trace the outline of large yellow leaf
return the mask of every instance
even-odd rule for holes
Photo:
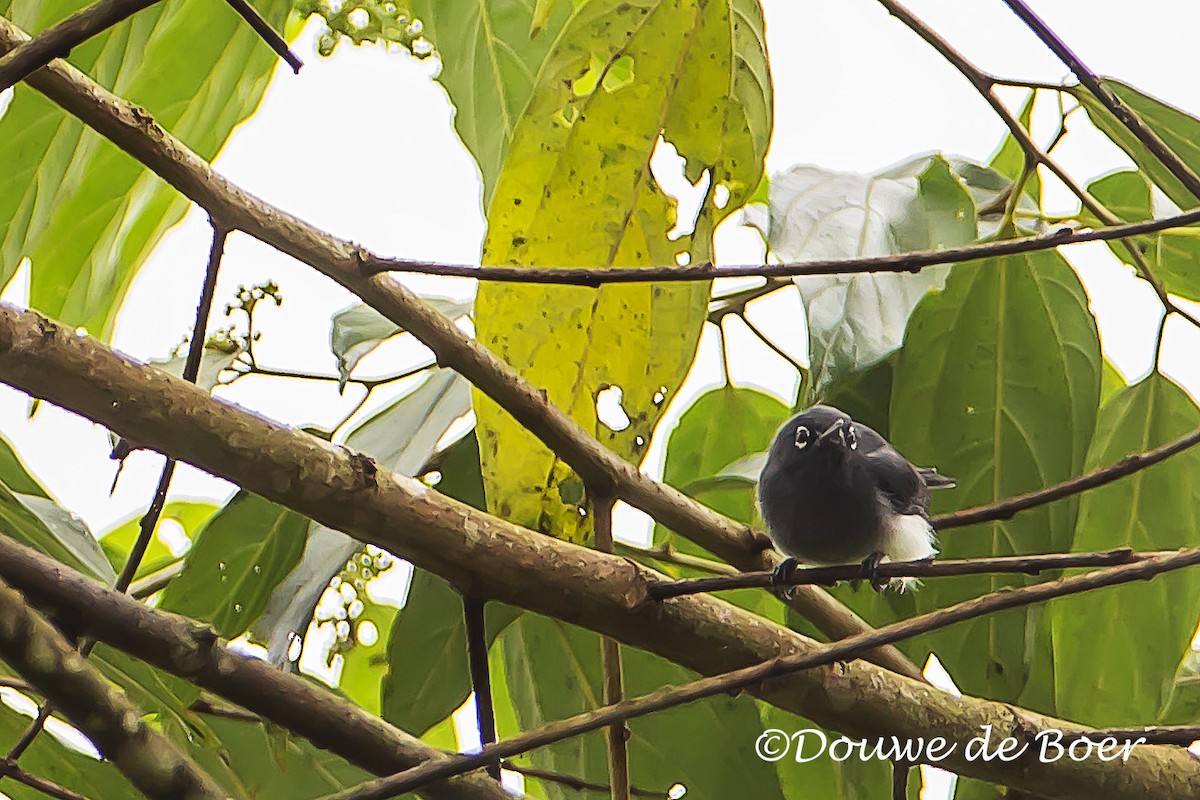
[[[712,227],[758,185],[771,127],[771,93],[761,12],[756,0],[593,0],[576,10],[543,63],[491,200],[483,263],[537,266],[626,266],[675,263],[685,251],[693,263],[710,259]],[[598,289],[483,283],[476,304],[477,337],[545,391],[550,399],[624,458],[639,459],[663,408],[692,363],[710,289],[706,283],[612,286]],[[553,454],[487,398],[477,395],[480,441],[489,507],[510,519],[567,540],[583,541],[589,530],[579,511],[583,499],[582,483]],[[649,161],[661,136],[686,160],[686,177],[710,188],[692,235],[668,237],[676,222],[675,202],[658,188]],[[610,386],[620,387],[629,425],[613,431],[596,420],[596,395]]]

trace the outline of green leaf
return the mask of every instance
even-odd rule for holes
[[[30,748],[21,757],[20,765],[25,770],[82,794],[90,800],[127,800],[138,795],[137,791],[122,775],[111,762],[103,761],[65,745],[54,735],[47,733],[36,738]],[[30,724],[31,719],[0,703],[0,740],[14,744]],[[47,795],[10,779],[3,782],[3,794],[15,800],[45,800]]]
[[[343,663],[338,686],[352,700],[373,714],[380,715],[382,684],[389,670],[386,651],[389,633],[394,625],[399,609],[393,605],[371,601],[365,603],[364,612],[352,622],[354,645],[346,652],[342,653]]]
[[[1155,132],[1171,151],[1194,171],[1200,170],[1200,120],[1181,110],[1143,93],[1131,86],[1112,79],[1103,79],[1102,84],[1135,112],[1145,125]],[[1180,208],[1192,208],[1199,202],[1144,145],[1083,86],[1073,86],[1069,90],[1081,104],[1096,127],[1123,150],[1144,173]]]
[[[165,505],[141,564],[135,576],[135,580],[144,577],[180,560],[161,538],[160,532],[164,523],[170,522],[179,525],[188,539],[193,539],[200,529],[221,507],[213,503],[198,501],[172,501]],[[145,512],[139,512],[100,537],[100,545],[105,555],[115,570],[121,570],[140,533],[140,522]]]
[[[382,690],[382,715],[387,721],[421,735],[461,706],[471,691],[462,600],[459,595],[442,579],[424,570],[415,568],[405,607],[396,618],[387,645],[388,671],[384,678]],[[472,433],[448,449],[440,467],[442,479],[436,487],[444,494],[482,510],[486,506],[479,464],[479,449]],[[485,625],[489,644],[521,613],[518,609],[491,601],[485,608]]]
[[[93,336],[109,337],[121,300],[134,275],[165,231],[183,217],[189,201],[124,153],[43,96],[21,84],[0,123],[0,215],[0,284],[6,283],[25,256],[31,259],[30,305],[69,325],[84,325]],[[69,60],[104,86],[141,107],[206,160],[213,158],[235,125],[254,112],[279,59],[232,9],[220,4],[213,8],[178,0],[153,5],[73,50]],[[0,0],[0,12],[28,31],[37,32],[88,5],[87,0]],[[288,0],[258,0],[255,8],[278,30],[291,7]]]
[[[454,421],[470,412],[470,393],[465,379],[448,369],[431,369],[421,384],[369,418],[347,436],[346,445],[375,459],[380,466],[408,476],[415,476],[423,468]],[[302,558],[289,575],[279,583],[268,603],[266,611],[254,624],[255,637],[267,643],[270,661],[279,665],[285,662],[293,634],[304,635],[319,599],[331,580],[361,545],[349,536],[314,522],[310,525]]]
[[[1193,570],[1183,570],[1154,579],[1055,601],[1051,607],[1059,712],[1071,719],[1097,726],[1142,725],[1155,720],[1169,705],[1178,670],[1195,634],[1197,610],[1200,606],[1200,575]],[[1086,493],[1081,499],[1073,549],[1081,551],[1104,550],[1127,546],[1137,550],[1167,550],[1200,545],[1200,451],[1193,449],[1111,484]],[[1200,411],[1185,391],[1160,374],[1156,373],[1118,393],[1102,410],[1085,468],[1093,469],[1116,462],[1127,455],[1161,446],[1200,426]],[[1097,635],[1097,620],[1103,620],[1104,635]]]
[[[160,605],[163,609],[211,623],[227,639],[242,634],[262,612],[275,586],[289,573],[299,559],[303,549],[309,522],[306,518],[259,496],[241,491],[201,529],[187,557],[184,569],[164,590]]]
[[[53,558],[74,569],[99,579],[110,585],[115,581],[115,573],[100,548],[99,544],[79,518],[72,515],[44,496],[38,495],[18,495],[0,481],[0,535],[6,535]]]
[[[756,757],[753,747],[763,728],[754,699],[744,696],[734,698],[722,695],[630,721],[628,747],[631,784],[664,793],[677,782],[687,788],[689,796],[715,797],[746,797],[764,800],[783,797],[775,766]],[[528,612],[502,633],[509,692],[524,729],[603,706],[599,637],[591,632]],[[608,783],[605,732],[597,731],[534,750],[528,757],[535,766],[598,783]],[[638,697],[666,685],[676,685],[696,678],[695,674],[640,649],[621,648],[626,696]],[[541,784],[550,798],[576,800],[575,791],[549,783]]]
[[[1200,300],[1200,270],[1195,269],[1200,260],[1200,226],[1188,226],[1164,231],[1151,235],[1134,237],[1156,276],[1169,292],[1193,300]],[[1135,222],[1177,214],[1180,210],[1153,190],[1145,175],[1136,171],[1121,171],[1104,176],[1087,185],[1088,191],[1111,211],[1122,219]],[[1108,245],[1114,254],[1125,263],[1130,263],[1131,258],[1124,245],[1118,241],[1109,241]],[[1102,223],[1084,210],[1083,218],[1087,224],[1098,226]]]
[[[730,480],[714,482],[707,480],[722,473],[748,456],[768,450],[775,433],[788,416],[789,408],[776,398],[757,390],[726,385],[702,394],[680,418],[679,422],[668,438],[663,476],[664,482],[690,493],[706,505],[734,519],[749,524],[755,512],[754,483],[729,475]],[[673,537],[672,545],[684,551],[703,552],[683,537]],[[669,533],[661,526],[656,526],[654,539],[659,540]]]
[[[1095,424],[1099,399],[1101,360],[1098,335],[1082,285],[1068,264],[1054,250],[985,260],[954,268],[943,292],[929,295],[914,312],[893,375],[890,428],[892,443],[913,463],[935,467],[958,480],[958,488],[934,493],[935,512],[984,504],[1067,479],[1080,473]],[[1048,686],[1043,676],[1031,677],[1031,664],[1040,647],[1037,609],[1009,611],[969,621],[921,638],[924,649],[933,649],[965,693],[1015,702],[1030,681],[1040,688]],[[960,558],[1068,550],[1075,524],[1075,502],[1067,501],[1024,512],[1013,518],[945,532],[938,544],[943,558]],[[917,609],[924,612],[1030,579],[1012,576],[975,576],[929,581],[915,596]]]
[[[1102,373],[1101,390],[1101,405],[1105,404],[1129,384],[1123,374],[1105,357]]]
[[[454,123],[460,137],[477,162],[482,173],[484,208],[488,205],[517,126],[533,92],[539,68],[571,12],[571,2],[556,2],[553,8],[543,0],[535,5],[526,0],[411,0],[410,9],[424,24],[424,35],[435,45],[442,65],[439,78],[456,109]],[[536,27],[538,36],[530,35]]]
[[[811,166],[796,166],[772,179],[768,244],[773,255],[785,262],[878,255],[961,245],[977,238],[974,200],[944,157],[925,155],[872,175],[838,172]],[[942,288],[950,266],[940,265],[913,272],[798,276],[794,279],[804,303],[809,334],[810,363],[815,387],[821,393],[834,379],[877,363],[900,346],[910,314],[926,291]]]
[[[484,263],[568,266],[670,264],[687,251],[694,262],[709,260],[711,226],[738,207],[758,184],[771,127],[769,82],[760,9],[754,0],[716,2],[645,0],[596,0],[577,9],[544,62],[527,110],[519,122],[488,213],[489,230],[483,253]],[[709,286],[703,283],[566,288],[484,283],[476,300],[477,339],[510,363],[558,406],[622,457],[640,461],[665,403],[688,371],[706,312]],[[579,514],[583,485],[546,447],[488,398],[478,394],[476,406],[484,474],[491,510],[519,524],[576,542],[588,538],[588,521]],[[710,187],[730,193],[721,209],[711,196],[700,212],[694,236],[667,238],[676,223],[674,203],[657,188],[648,164],[661,135],[686,161],[685,174],[694,181],[706,170]],[[614,431],[597,420],[597,396],[608,387],[619,387],[629,424]]]

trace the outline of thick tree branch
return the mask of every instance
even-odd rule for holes
[[[0,578],[18,588],[32,604],[53,613],[57,620],[168,672],[173,673],[299,735],[374,774],[386,774],[447,755],[368,713],[319,684],[276,669],[263,661],[230,651],[211,629],[186,618],[153,609],[126,595],[118,593],[0,534]],[[511,800],[498,784],[479,774],[429,786],[425,796],[439,800]]]
[[[989,504],[940,515],[931,521],[935,529],[942,530],[996,520],[1010,519],[1019,512],[1072,496],[1107,484],[1161,462],[1200,443],[1200,428],[1190,433],[1156,449],[1127,456],[1116,463],[1054,485]]]
[[[780,676],[853,658],[859,653],[882,642],[896,642],[970,619],[1099,588],[1153,577],[1165,572],[1200,564],[1200,547],[1154,557],[1138,563],[1118,566],[1052,582],[994,592],[958,604],[881,627],[876,631],[818,647],[804,653],[783,656],[743,669],[659,690],[643,697],[600,708],[530,730],[476,754],[455,756],[440,763],[426,763],[403,774],[375,780],[331,796],[337,800],[381,800],[411,791],[430,781],[469,771],[498,758],[514,756],[525,751],[593,731],[617,721],[624,721],[720,694],[736,692]]]
[[[1135,552],[1127,547],[1107,552],[1051,554],[881,563],[871,571],[881,579],[905,577],[926,579],[953,576],[991,574],[1018,574],[1037,575],[1044,571],[1085,567],[1110,566],[1138,562],[1163,556],[1163,552]],[[788,579],[774,580],[771,572],[745,573],[734,576],[683,579],[656,584],[648,591],[653,598],[662,599],[699,593],[748,588],[766,588],[776,585],[830,585],[844,581],[869,579],[862,564],[798,568]]]
[[[992,241],[952,248],[857,258],[825,259],[777,264],[719,266],[709,263],[684,266],[608,267],[598,268],[478,266],[383,258],[365,252],[362,259],[363,269],[367,275],[391,272],[474,278],[487,281],[596,287],[606,284],[660,282],[704,281],[725,277],[779,277],[886,272],[917,272],[925,267],[1040,251],[1076,243],[1116,240],[1189,225],[1200,222],[1200,208],[1185,213],[1156,220],[1083,230],[1063,228],[1042,235]]]
[[[39,316],[0,305],[0,380],[68,408],[125,435],[136,431],[140,442],[230,480],[327,525],[384,548],[474,593],[559,618],[655,653],[701,674],[714,675],[784,657],[826,652],[809,639],[713,597],[703,594],[654,602],[648,588],[664,577],[631,561],[537,534],[444,497],[417,481],[380,469],[370,458],[301,432],[282,428],[169,375],[115,355],[100,344]],[[824,726],[854,736],[942,737],[964,743],[989,724],[998,736],[1029,736],[1046,729],[1078,731],[1078,726],[1003,704],[965,696],[958,699],[933,687],[854,660],[798,672],[751,687],[755,695]],[[997,763],[950,757],[943,766],[966,775],[1056,797],[1144,798],[1148,796],[1187,796],[1200,793],[1200,765],[1180,750],[1137,747],[1127,762]],[[34,602],[63,601],[63,570],[36,591],[28,585],[34,573],[0,550],[0,574],[22,588]],[[91,603],[82,630],[120,648],[131,632],[114,628],[119,615]],[[257,713],[263,698],[243,695],[247,687],[221,685],[215,671],[202,685]],[[328,736],[331,721],[294,709],[321,728],[316,736]],[[113,593],[110,604],[135,602]],[[1137,571],[1153,561],[1116,568]]]
[[[27,606],[21,594],[0,579],[0,656],[67,716],[146,797],[164,800],[224,800],[228,794],[167,739],[152,730],[140,711],[74,648],[51,623]]]
[[[637,467],[616,456],[548,400],[541,391],[398,282],[384,276],[371,278],[362,274],[363,259],[374,257],[358,246],[321,231],[231,184],[159,125],[145,111],[106,91],[69,65],[57,61],[30,76],[28,83],[117,145],[225,224],[247,233],[327,275],[406,330],[433,351],[439,363],[461,373],[570,465],[583,478],[585,485],[614,495],[744,571],[772,569],[777,560],[765,535],[703,506],[676,489],[644,476]],[[857,615],[819,588],[801,586],[789,603],[828,637],[835,639],[870,629]],[[887,648],[867,656],[890,670],[919,679],[922,672],[895,648]],[[27,35],[0,16],[0,50],[27,42]]]
[[[132,15],[154,4],[160,0],[102,0],[85,8],[0,57],[0,93],[13,86],[37,70],[58,58],[66,58],[74,48],[101,32],[110,28]]]
[[[1150,151],[1195,198],[1200,199],[1200,177],[1170,149],[1156,133],[1146,125],[1135,112],[1105,87],[1100,80],[1043,20],[1022,0],[1003,0],[1006,4],[1065,65],[1070,69],[1099,102]]]

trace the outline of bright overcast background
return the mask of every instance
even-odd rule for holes
[[[294,46],[306,63],[298,77],[280,67],[258,112],[234,132],[214,166],[244,188],[332,233],[358,241],[379,253],[428,260],[477,263],[484,227],[478,171],[453,130],[453,110],[435,78],[436,60],[421,62],[400,51],[343,44],[329,60],[314,53],[316,26],[309,26]],[[871,0],[763,0],[775,93],[775,128],[767,164],[772,173],[799,163],[869,173],[918,153],[937,150],[986,162],[1006,131],[977,93],[950,65]],[[1082,2],[1036,0],[1034,8],[1096,72],[1117,77],[1195,114],[1200,114],[1200,87],[1192,67],[1200,4],[1176,0]],[[146,507],[162,458],[141,452],[130,458],[114,495],[108,492],[114,469],[105,430],[47,405],[30,421],[26,397],[0,388],[0,429],[54,496],[99,533]],[[239,233],[232,235],[221,270],[212,329],[229,323],[220,313],[240,285],[276,280],[285,300],[255,317],[264,337],[256,350],[260,364],[334,374],[329,345],[329,316],[356,299],[312,270]],[[211,233],[204,215],[195,210],[163,240],[134,283],[117,324],[114,347],[141,359],[164,357],[190,331]],[[984,70],[1006,77],[1061,82],[1067,71],[998,0],[911,0],[911,9]],[[1150,290],[1112,257],[1104,244],[1073,246],[1067,255],[1079,269],[1099,321],[1105,353],[1128,379],[1137,379],[1150,368],[1159,309]],[[219,393],[287,424],[333,424],[354,405],[362,389],[351,385],[341,397],[332,384],[250,377]],[[1081,182],[1130,163],[1077,113],[1055,157]],[[731,322],[733,380],[792,398],[793,374]],[[1164,371],[1200,395],[1200,335],[1172,319],[1163,361]],[[790,306],[769,302],[754,309],[754,318],[791,352],[802,356],[806,347]],[[720,380],[717,339],[708,329],[702,343],[703,358],[670,410],[677,417],[691,397]],[[718,258],[725,264],[761,258],[757,235],[728,223],[718,234]],[[226,499],[233,487],[189,468],[177,471],[172,496]],[[361,374],[387,374],[421,357],[419,346],[386,347],[360,364]],[[413,279],[417,291],[466,296],[473,290],[467,280]],[[1073,212],[1078,205],[1055,181],[1045,177],[1048,211]],[[1035,117],[1034,137],[1044,145],[1053,132],[1054,113]],[[6,290],[5,299],[21,302],[27,278],[21,273]],[[634,535],[645,527],[628,511],[620,520]],[[1015,111],[1025,95],[1016,89],[1002,95]],[[659,440],[646,469],[658,470]],[[381,391],[366,413],[389,398]],[[1050,113],[1054,102],[1047,94],[1041,108]]]

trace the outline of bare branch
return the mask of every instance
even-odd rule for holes
[[[1123,565],[1051,582],[1014,589],[1008,588],[929,613],[883,626],[875,631],[817,647],[806,653],[779,657],[754,666],[657,691],[637,699],[597,709],[527,731],[473,755],[457,755],[441,762],[430,762],[401,774],[369,782],[332,796],[330,800],[380,800],[420,788],[425,782],[472,770],[489,761],[518,754],[597,729],[616,721],[624,721],[720,694],[749,688],[775,677],[854,658],[865,649],[885,642],[892,643],[980,616],[1131,581],[1144,580],[1169,571],[1200,564],[1200,547],[1157,556],[1134,564]]]
[[[10,778],[50,797],[57,798],[57,800],[88,800],[84,796],[49,780],[26,771],[20,768],[14,759],[0,759],[0,774]]]
[[[1007,5],[1062,62],[1072,71],[1097,100],[1151,152],[1194,197],[1200,200],[1200,177],[1169,148],[1156,133],[1145,124],[1136,113],[1104,86],[1099,79],[1044,21],[1023,0],[1003,0]]]
[[[627,747],[628,731],[623,723],[617,723],[605,729],[606,736],[611,800],[629,800],[631,792]],[[601,660],[603,684],[603,702],[609,706],[624,700],[622,663],[619,643],[610,637],[601,637]],[[599,551],[612,554],[614,550],[612,523],[614,500],[607,496],[592,494],[590,506],[592,511],[595,546]]]
[[[470,677],[475,700],[477,730],[483,747],[498,740],[497,735],[488,659],[488,647],[485,624],[485,601],[476,597],[463,594],[462,599]],[[492,779],[497,781],[501,779],[499,764],[489,764],[486,769]]]
[[[636,466],[621,459],[545,398],[540,390],[397,281],[362,275],[361,263],[375,257],[364,249],[321,231],[231,184],[140,109],[105,90],[69,65],[57,62],[29,77],[29,84],[109,139],[214,216],[322,272],[363,299],[432,350],[439,363],[461,373],[569,464],[591,488],[610,490],[615,497],[643,511],[738,568],[751,571],[772,568],[777,560],[765,535],[703,506],[676,489],[644,476]],[[832,640],[870,629],[862,619],[823,590],[802,586],[788,603]],[[895,648],[886,648],[867,656],[889,670],[921,680],[921,670]],[[0,48],[12,48],[29,37],[0,16]]]
[[[115,25],[132,15],[154,4],[160,0],[102,0],[85,8],[0,57],[0,94],[57,58],[66,58],[73,49],[90,38]]]
[[[310,740],[315,745],[373,773],[384,774],[413,766],[425,760],[445,757],[445,753],[392,726],[317,683],[277,669],[263,661],[230,651],[211,629],[187,618],[155,610],[124,594],[120,594],[7,537],[0,534],[0,578],[19,588],[31,603],[48,610],[71,627],[223,697],[242,708]],[[439,800],[511,800],[499,785],[484,776],[468,776],[430,786],[424,795]]]
[[[502,765],[504,770],[512,772],[525,776],[558,784],[570,789],[581,792],[594,792],[607,794],[611,793],[611,786],[607,784],[601,784],[589,782],[577,777],[517,764],[506,760]],[[665,798],[668,794],[668,790],[652,790],[634,786],[629,789],[630,796],[638,797]]]
[[[288,47],[286,42],[246,0],[225,0],[272,49],[276,54],[292,68],[296,75],[304,64]]]
[[[926,579],[953,576],[988,574],[1018,574],[1037,575],[1044,571],[1083,567],[1111,566],[1142,561],[1163,556],[1163,552],[1135,552],[1127,547],[1105,552],[1083,553],[1064,553],[959,559],[883,562],[872,572],[882,580],[905,577]],[[749,588],[768,588],[774,585],[831,585],[845,581],[868,579],[872,576],[866,573],[862,564],[798,568],[789,578],[773,581],[771,572],[744,573],[729,577],[694,578],[659,583],[649,588],[649,595],[658,600],[700,593]]]
[[[125,694],[113,686],[79,654],[54,626],[27,606],[18,592],[0,579],[0,656],[51,702],[55,704],[146,797],[164,800],[224,800],[228,794],[167,739],[154,731]]]
[[[719,266],[709,263],[684,266],[617,267],[594,268],[478,266],[384,258],[363,252],[361,260],[363,272],[369,276],[389,271],[444,276],[469,277],[487,281],[596,287],[607,284],[659,282],[706,281],[716,278],[751,277],[779,278],[784,277],[885,272],[916,272],[927,267],[1045,250],[1076,243],[1116,240],[1193,224],[1200,221],[1200,208],[1179,215],[1137,223],[1115,224],[1103,228],[1079,230],[1064,228],[1042,235],[1000,240],[945,249],[856,258],[815,260],[777,264]]]
[[[519,527],[444,497],[415,480],[381,469],[369,458],[299,431],[288,430],[220,400],[190,384],[115,354],[100,344],[36,314],[0,306],[0,380],[126,434],[136,430],[141,441],[334,528],[380,547],[487,597],[584,626],[708,676],[758,664],[783,654],[826,653],[809,639],[706,594],[655,602],[648,589],[664,577],[627,559],[572,545]],[[939,736],[964,743],[989,724],[999,736],[1025,736],[1048,729],[1078,731],[1078,725],[970,696],[953,697],[931,686],[856,660],[827,668],[804,670],[751,687],[757,697],[848,735]],[[1044,795],[1144,800],[1145,796],[1200,795],[1200,765],[1180,750],[1137,747],[1125,763],[1003,763],[968,760],[952,753],[941,765],[962,774]],[[228,679],[235,668],[224,660],[213,666],[192,623],[178,620],[196,644],[181,655],[184,667],[164,655],[157,636],[135,640],[147,661],[166,660],[197,683],[258,714],[268,707],[288,728],[310,731],[319,746],[339,750],[328,738],[345,727],[341,711],[318,714],[293,697],[279,697],[277,684],[254,683],[255,668],[279,675],[267,665],[235,665],[244,677],[235,684]],[[0,539],[0,575],[25,591],[30,600],[57,608],[84,592],[58,564],[40,573],[15,545]],[[123,627],[119,602],[148,613],[139,603],[79,578],[103,599],[90,598],[65,622],[114,646],[130,649],[130,637],[147,636],[145,621]],[[867,646],[876,640],[865,634],[852,640]],[[1116,568],[1141,569],[1151,561]]]
[[[1118,462],[1087,474],[1061,482],[1057,484],[990,504],[940,515],[931,521],[935,529],[942,530],[1009,518],[1022,511],[1072,496],[1107,484],[1161,462],[1200,443],[1200,428],[1174,441],[1153,450],[1127,456]]]

